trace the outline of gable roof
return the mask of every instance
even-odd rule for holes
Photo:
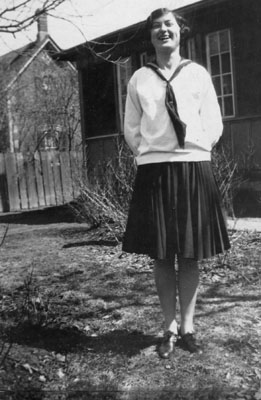
[[[20,48],[0,56],[0,69],[5,79],[5,89],[9,89],[15,82],[18,78],[27,68],[29,66],[42,50],[47,49],[49,54],[52,55],[62,50],[59,47],[48,34],[45,39],[41,41],[37,40],[26,45]],[[73,69],[75,69],[73,65],[69,63]]]
[[[106,34],[94,39],[62,51],[54,55],[54,59],[55,58],[60,61],[76,61],[83,55],[95,55],[95,52],[100,53],[104,52],[105,56],[107,51],[113,48],[119,47],[125,43],[134,39],[134,37],[138,38],[140,42],[142,39],[143,29],[145,25],[146,21],[141,21],[136,23]],[[225,3],[232,0],[198,0],[190,3],[185,6],[174,9],[182,15],[202,9]]]

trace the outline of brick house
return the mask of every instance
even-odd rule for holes
[[[1,98],[0,105],[1,109],[0,128],[0,152],[14,152],[33,153],[38,150],[54,149],[59,150],[70,150],[81,146],[81,137],[79,103],[77,70],[69,60],[58,64],[53,58],[53,54],[61,50],[48,34],[47,15],[41,15],[38,19],[38,32],[36,40],[17,50],[8,53],[0,57],[0,84]]]

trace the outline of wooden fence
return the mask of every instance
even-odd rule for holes
[[[0,212],[16,211],[41,208],[43,207],[61,205],[72,201],[78,194],[78,183],[82,173],[82,154],[79,152],[69,152],[46,151],[36,153],[28,156],[21,153],[0,153]]]

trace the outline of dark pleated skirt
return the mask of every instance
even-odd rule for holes
[[[155,259],[169,259],[179,255],[183,257],[198,260],[211,257],[230,248],[229,240],[219,192],[209,160],[200,162],[167,162],[142,165],[138,167],[132,199],[130,206],[125,235],[123,241],[123,251],[131,253],[146,254]]]

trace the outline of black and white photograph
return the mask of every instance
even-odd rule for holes
[[[261,400],[261,25],[261,0],[0,0],[0,400]]]

